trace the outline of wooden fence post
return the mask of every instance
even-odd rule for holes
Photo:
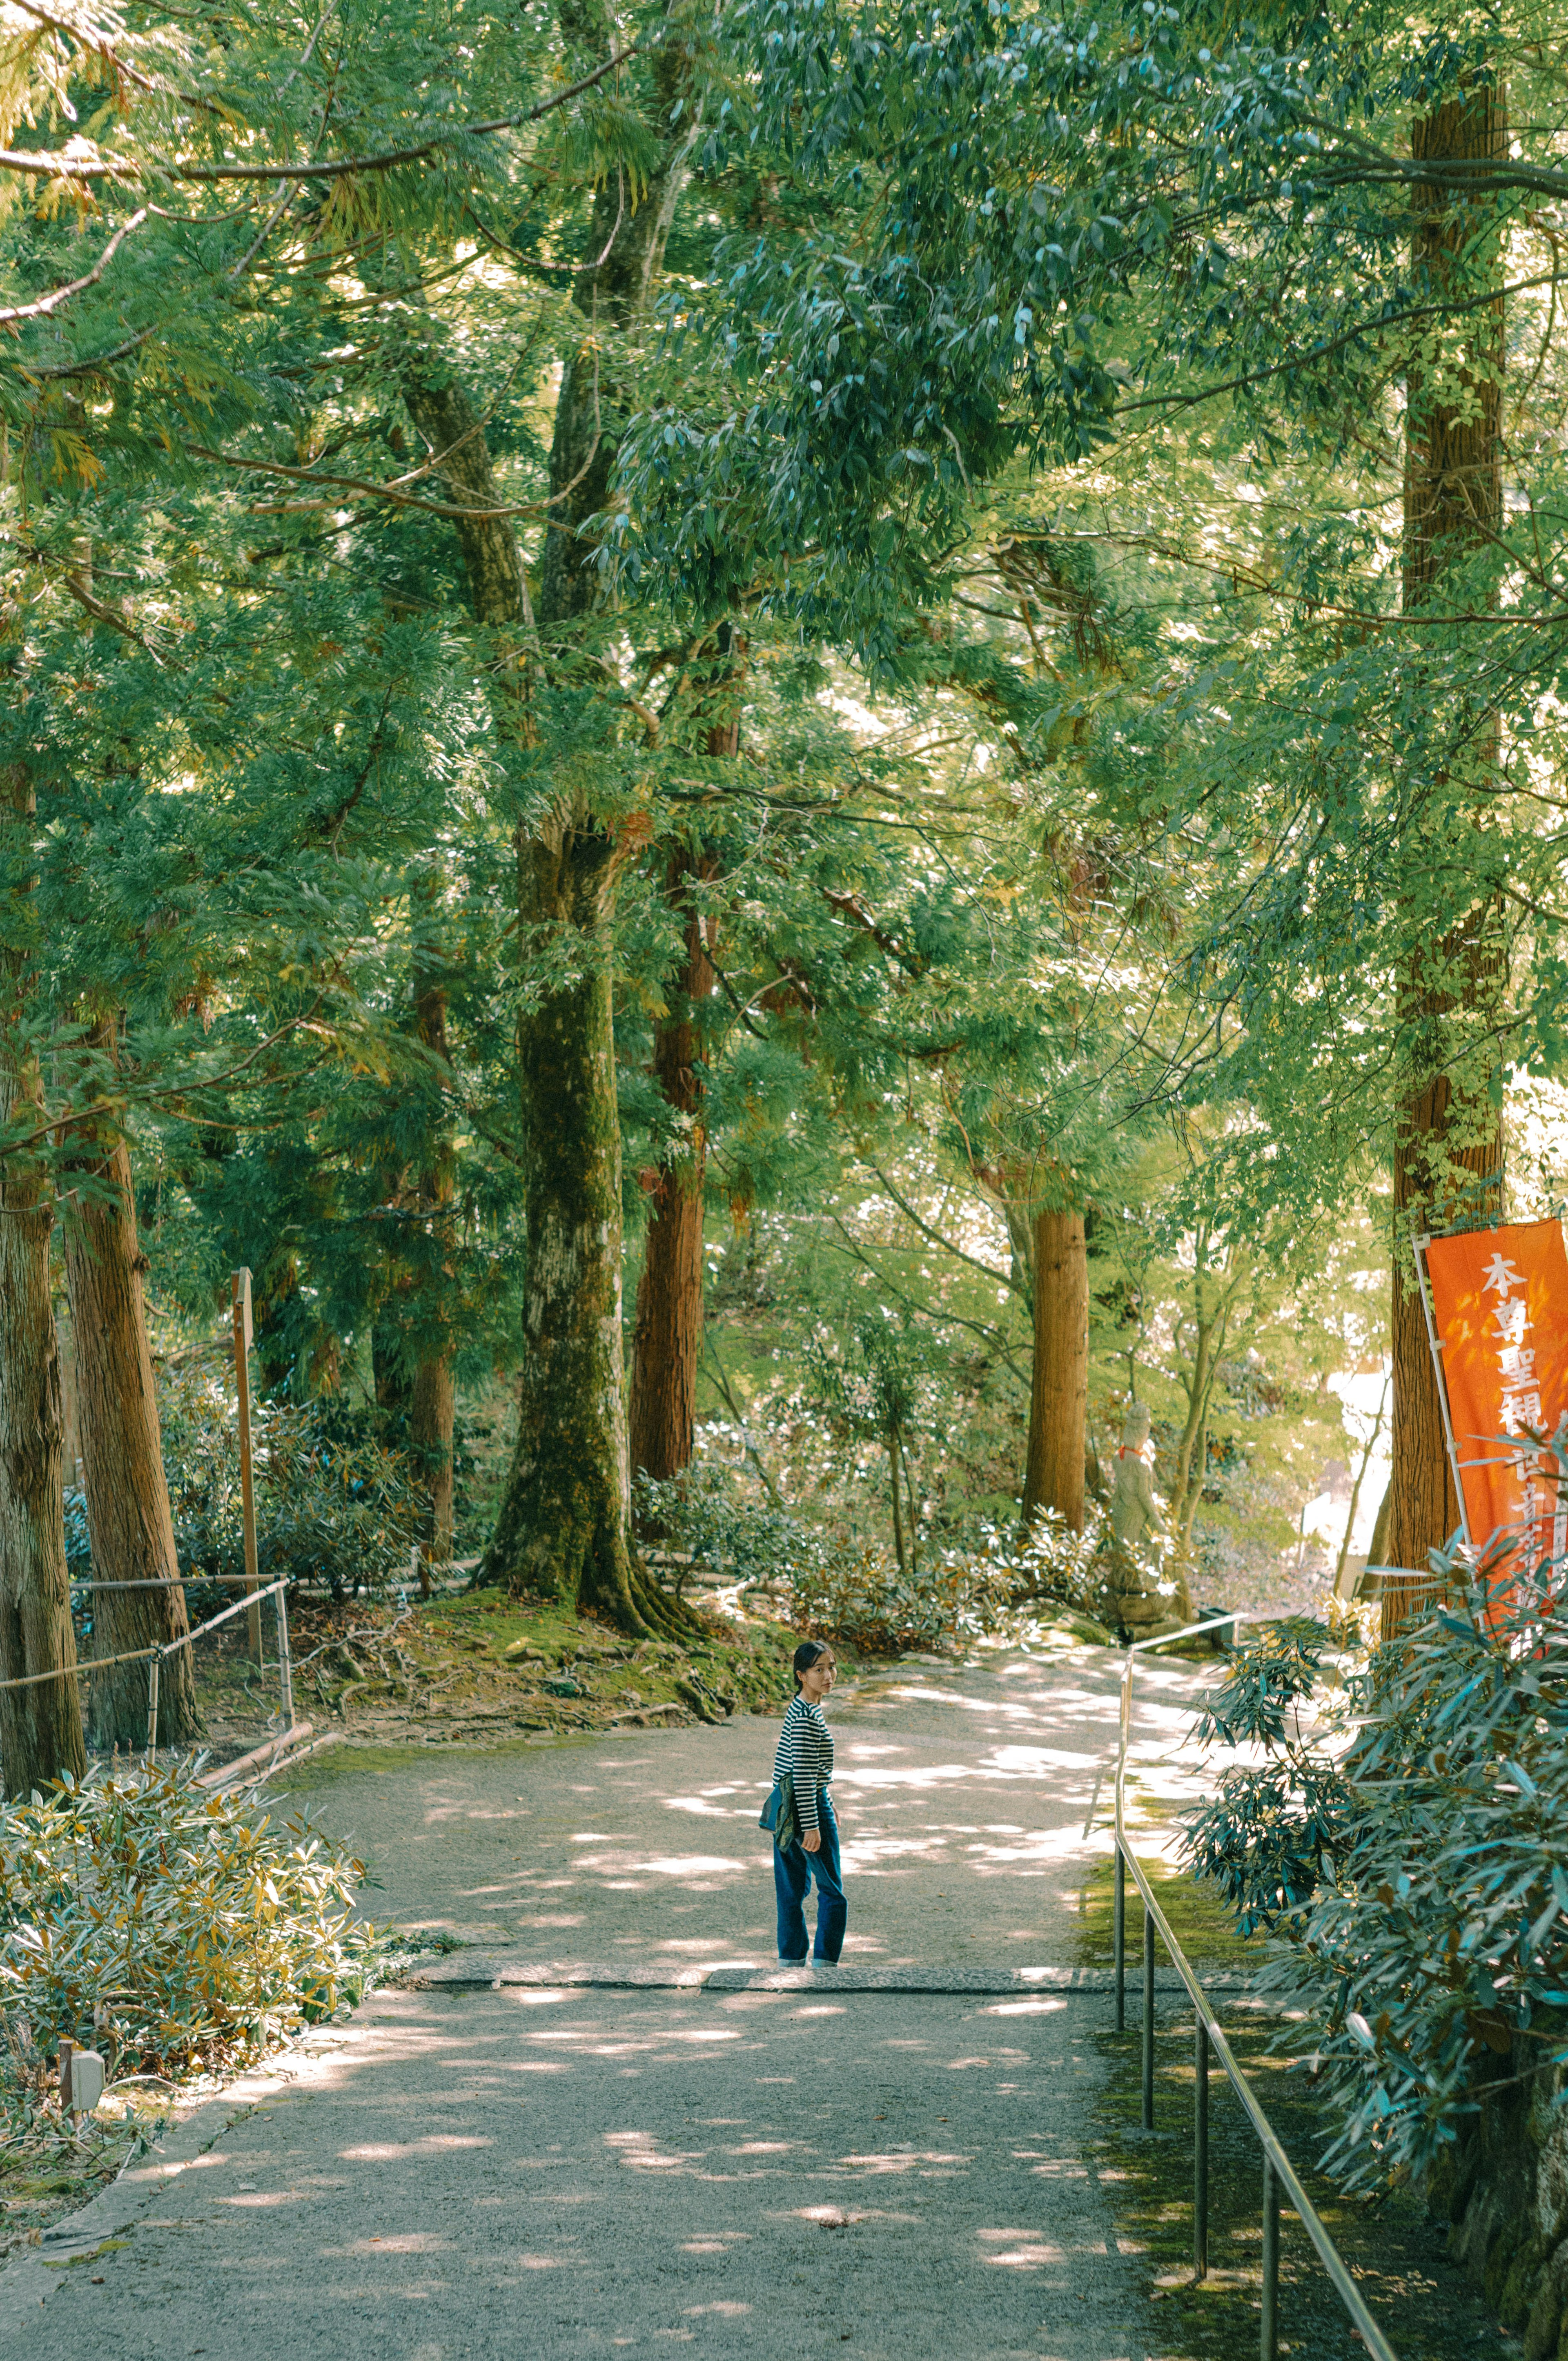
[[[246,1587],[247,1595],[258,1590],[258,1567],[254,1500],[248,1369],[248,1352],[252,1338],[251,1272],[244,1267],[234,1274],[233,1301],[235,1358],[237,1389]],[[260,1607],[258,1602],[248,1607],[247,1635],[249,1649],[259,1665],[263,1660]]]

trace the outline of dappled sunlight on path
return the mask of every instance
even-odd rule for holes
[[[769,1843],[755,1823],[770,1783],[776,1723],[743,1716],[731,1724],[446,1757],[434,1766],[422,1750],[400,1768],[355,1771],[350,1758],[332,1757],[314,1802],[329,1826],[354,1836],[382,1885],[367,1901],[372,1914],[538,1960],[766,1965],[774,1952]],[[846,1959],[882,1965],[1061,1962],[1088,1870],[1105,1849],[1120,1655],[1078,1644],[1047,1654],[981,1648],[966,1664],[900,1664],[865,1677],[830,1701],[838,1764],[835,1784],[851,1902]],[[1135,1802],[1160,1817],[1195,1788],[1196,1762],[1179,1753],[1194,1701],[1212,1668],[1154,1659],[1141,1669],[1134,1745]]]
[[[773,1720],[447,1756],[328,1762],[314,1808],[368,1860],[373,1916],[460,1936],[468,1946],[428,1970],[433,1988],[380,1993],[346,2026],[323,2033],[293,2087],[263,2102],[184,2170],[146,2169],[125,2243],[51,2281],[26,2326],[28,2361],[105,2351],[128,2361],[510,2361],[655,2353],[674,2345],[755,2361],[1150,2361],[1142,2263],[1116,2235],[1091,2114],[1103,2070],[1091,2033],[1110,2018],[1104,1979],[1073,1970],[1073,1922],[1088,1873],[1107,1848],[1119,1658],[1081,1645],[1050,1657],[982,1649],[966,1664],[904,1664],[832,1700],[850,1927],[841,1971],[777,1970],[769,1839],[756,1826],[777,1734]],[[1214,1667],[1153,1663],[1139,1680],[1134,1805],[1153,1843],[1197,1775],[1181,1745],[1194,1699]]]
[[[66,2279],[28,2336],[33,2361],[104,2349],[128,2361],[377,2355],[386,2361],[652,2352],[672,2343],[764,2356],[844,2353],[902,2361],[948,2349],[970,2361],[1130,2361],[1148,2349],[1127,2324],[1143,2312],[1135,2273],[1118,2249],[1097,2164],[1076,2131],[1099,2075],[1083,2001],[989,2004],[948,1998],[770,1993],[623,1995],[542,1989],[522,1994],[382,1994],[361,2016],[308,2095],[282,2099],[236,2127],[120,2249]]]

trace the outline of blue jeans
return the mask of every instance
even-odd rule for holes
[[[817,1795],[821,1840],[818,1850],[808,1853],[798,1839],[784,1850],[773,1847],[779,1958],[797,1964],[807,1958],[807,1930],[804,1906],[810,1880],[816,1878],[817,1899],[815,1957],[829,1962],[838,1962],[843,1943],[847,1918],[847,1904],[841,1884],[839,1835],[829,1798],[825,1791]]]

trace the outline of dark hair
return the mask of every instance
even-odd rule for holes
[[[830,1654],[831,1651],[825,1642],[808,1640],[799,1644],[795,1652],[792,1662],[796,1692],[800,1689],[800,1675],[816,1665],[822,1657]]]

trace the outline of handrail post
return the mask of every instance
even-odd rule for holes
[[[1118,1837],[1114,1852],[1113,1916],[1113,1947],[1115,1979],[1115,2029],[1119,2034],[1125,2030],[1125,1859]]]
[[[1146,1903],[1144,1917],[1142,2063],[1142,2125],[1146,2133],[1154,2127],[1154,2028],[1155,2008],[1155,1929],[1153,1916]]]
[[[1263,2274],[1260,2343],[1260,2361],[1277,2361],[1278,2341],[1278,2321],[1279,2210],[1277,2179],[1272,2159],[1265,2153],[1263,2179]]]
[[[1193,2255],[1195,2281],[1202,2281],[1208,2276],[1209,2180],[1209,2098],[1210,2047],[1207,2023],[1200,2011],[1195,2013],[1194,2174],[1194,2239]]]

